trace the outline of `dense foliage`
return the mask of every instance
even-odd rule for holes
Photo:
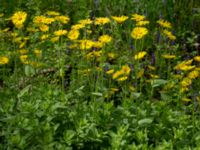
[[[125,0],[92,0],[88,1],[84,0],[49,0],[43,1],[37,0],[11,1],[2,0],[0,8],[0,149],[64,149],[95,149],[133,150],[154,149],[158,150],[171,149],[199,149],[200,145],[200,107],[200,38],[199,33],[200,13],[199,2],[188,0],[183,1],[179,0]]]

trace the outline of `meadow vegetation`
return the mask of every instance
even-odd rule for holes
[[[38,0],[11,1],[2,0],[0,8],[0,149],[28,149],[33,150],[37,149],[54,150],[80,149],[139,150],[162,150],[173,149],[198,150],[200,146],[200,43],[200,3],[192,0],[153,0],[87,0],[48,0],[44,1]]]

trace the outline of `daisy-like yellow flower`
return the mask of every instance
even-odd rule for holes
[[[104,44],[107,43],[111,42],[112,38],[111,36],[107,35],[103,35],[99,37],[98,40],[99,41]]]
[[[6,56],[0,56],[0,65],[8,64],[9,60],[10,59]]]
[[[143,27],[136,27],[132,30],[131,34],[132,38],[137,40],[143,38],[147,33],[148,35],[148,31],[147,28]]]
[[[44,24],[41,24],[39,27],[40,31],[45,32],[49,31],[49,26]]]
[[[194,59],[195,61],[200,62],[200,56],[195,56]]]
[[[120,24],[127,20],[128,18],[128,16],[112,16],[112,19],[118,23]]]
[[[150,22],[146,20],[141,20],[143,21],[138,21],[136,24],[136,26],[144,26],[149,24]]]
[[[181,87],[187,87],[191,85],[192,84],[192,80],[189,78],[183,78],[183,79],[180,83]]]
[[[92,24],[92,20],[90,19],[82,19],[84,20],[79,20],[79,23],[83,25],[83,26],[87,25]]]
[[[94,24],[97,25],[103,25],[109,23],[110,23],[110,19],[106,17],[99,17],[95,19]]]
[[[102,42],[98,41],[96,41],[93,43],[93,47],[98,48],[102,48],[104,46]]]
[[[156,22],[161,26],[165,28],[172,28],[172,27],[171,23],[165,20],[161,19]]]
[[[71,40],[75,40],[78,39],[79,35],[80,35],[79,30],[75,30],[73,29],[71,30],[70,30],[68,34],[68,38]]]
[[[174,55],[165,54],[161,56],[164,58],[167,59],[173,59],[177,57]]]
[[[54,22],[56,20],[53,18],[49,18],[45,16],[41,15],[42,16],[35,16],[33,19],[33,23],[39,26],[42,24],[50,24]]]
[[[25,21],[27,17],[27,13],[22,11],[19,11],[15,13],[14,14],[11,18],[12,21],[16,28],[22,28]]]
[[[129,66],[127,65],[125,65],[123,66],[122,67],[121,71],[124,73],[122,74],[129,75],[131,70]]]
[[[165,30],[163,30],[163,33],[171,40],[175,40],[176,38],[177,37],[173,35],[171,31]]]
[[[29,64],[28,57],[28,55],[22,55],[21,54],[20,59],[23,64]]]
[[[54,32],[54,35],[57,36],[62,36],[67,34],[67,30],[58,30]]]
[[[199,75],[199,71],[195,70],[194,70],[190,72],[187,76],[189,79],[196,79]]]
[[[93,41],[89,40],[79,40],[80,44],[81,45],[79,45],[81,50],[89,49],[92,48],[93,44]]]
[[[145,19],[145,16],[143,15],[136,14],[132,14],[132,18],[131,19],[136,21],[138,21],[136,22],[141,21]]]
[[[85,25],[81,24],[76,24],[71,26],[71,30],[77,30],[81,29],[85,27]]]
[[[70,18],[66,16],[57,16],[56,15],[55,20],[64,24],[67,24],[70,20]]]
[[[144,56],[148,53],[146,51],[142,51],[140,52],[134,56],[134,57],[135,60],[139,60],[143,58],[144,58]]]
[[[43,34],[40,38],[41,40],[45,40],[48,39],[49,35],[50,34]]]

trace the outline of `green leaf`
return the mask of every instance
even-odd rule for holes
[[[35,70],[32,66],[28,65],[25,65],[25,69],[24,67],[25,71],[25,75],[27,76],[30,76],[35,75]]]
[[[138,121],[138,125],[142,126],[143,125],[151,124],[153,120],[154,119],[148,118],[144,118],[146,119],[142,119]]]
[[[155,79],[151,80],[151,85],[153,88],[163,85],[167,83],[167,80],[161,79]]]
[[[97,92],[93,92],[92,95],[98,96],[102,97],[104,95],[101,93]]]
[[[28,93],[29,89],[30,89],[31,85],[26,86],[24,89],[21,90],[17,96],[19,98],[21,98],[24,94]]]

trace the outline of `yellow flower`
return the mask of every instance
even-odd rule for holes
[[[39,38],[42,40],[46,40],[49,36],[49,34],[44,34]]]
[[[83,50],[92,48],[93,44],[93,41],[89,40],[79,40],[80,44],[80,49]]]
[[[108,53],[108,57],[110,61],[111,60],[115,58],[117,56],[113,53]]]
[[[164,30],[163,33],[171,40],[175,40],[176,38],[177,37],[173,35],[172,32],[168,31],[169,30]]]
[[[78,30],[71,29],[73,30],[70,30],[68,34],[68,38],[71,40],[75,40],[78,39],[79,35],[80,34]]]
[[[137,21],[136,26],[143,26],[149,24],[149,21],[145,20],[143,20],[138,22]]]
[[[131,35],[132,37],[137,40],[137,39],[141,39],[142,38],[147,34],[148,34],[148,32],[147,28],[143,27],[136,27],[132,30]]]
[[[102,48],[103,47],[103,43],[98,41],[96,41],[93,43],[93,47],[98,48]]]
[[[188,75],[187,77],[190,79],[194,79],[198,77],[199,75],[199,71],[195,70],[193,71],[191,71]]]
[[[26,45],[26,41],[23,41],[19,46],[19,48],[22,48]]]
[[[82,19],[84,20],[79,20],[79,23],[84,26],[90,24],[92,24],[92,20],[90,19]]]
[[[45,32],[49,31],[49,26],[44,24],[41,24],[39,27],[39,29],[43,32]]]
[[[53,11],[47,11],[46,14],[50,16],[59,16],[61,14],[59,12]]]
[[[137,21],[141,21],[145,19],[145,16],[143,15],[136,14],[132,14],[132,18],[130,19]]]
[[[177,57],[174,55],[173,55],[166,54],[161,56],[166,59],[172,59]]]
[[[112,78],[115,79],[122,75],[124,72],[120,70],[121,71],[117,71],[113,74]]]
[[[67,24],[70,20],[70,18],[66,16],[57,16],[56,15],[55,20],[60,22],[64,24]]]
[[[128,16],[112,16],[112,19],[116,21],[116,22],[120,24],[127,20],[128,18]]]
[[[123,66],[122,67],[121,71],[124,73],[122,74],[129,75],[131,70],[129,66],[127,65],[125,65]]]
[[[58,30],[54,32],[54,35],[57,36],[62,36],[67,34],[67,30]]]
[[[21,49],[17,51],[21,54],[27,54],[28,52],[28,50],[26,49]]]
[[[53,18],[49,18],[45,16],[41,15],[42,16],[35,16],[33,19],[33,23],[40,26],[42,24],[50,24],[54,22],[56,20]]]
[[[193,61],[192,59],[190,60],[184,61],[178,64],[173,68],[176,70],[184,70],[185,71],[190,70],[196,67],[194,66],[190,66]]]
[[[42,55],[42,51],[38,49],[35,49],[34,52],[37,57],[41,57]]]
[[[26,59],[28,59],[28,55],[22,55],[21,54],[20,59],[23,64],[29,64],[29,61]]]
[[[124,81],[128,79],[128,77],[126,76],[124,76],[117,79],[119,81]]]
[[[24,23],[27,17],[27,13],[22,11],[19,11],[15,13],[14,14],[11,18],[12,21],[16,28],[22,28],[23,27],[23,23]]]
[[[171,23],[162,19],[158,20],[157,23],[161,26],[165,28],[172,28],[172,27]]]
[[[190,78],[184,78],[180,83],[181,86],[183,87],[187,87],[191,85],[192,81]]]
[[[97,19],[96,17],[94,24],[97,25],[103,25],[109,23],[110,23],[110,19],[106,17],[98,17]]]
[[[144,56],[148,53],[146,51],[142,51],[140,52],[134,56],[134,57],[135,60],[139,60],[143,58],[144,58]]]
[[[81,24],[74,24],[76,25],[72,25],[71,28],[73,30],[77,30],[81,29],[85,27],[85,25]]]
[[[9,58],[5,56],[0,56],[0,65],[7,64],[8,64],[9,60]]]
[[[200,62],[200,56],[195,56],[194,59],[195,61]]]
[[[98,40],[99,41],[103,43],[104,44],[105,43],[109,43],[112,39],[112,37],[108,35],[103,35],[99,37]]]
[[[59,41],[59,36],[57,36],[52,38],[51,37],[51,42],[54,42],[52,43]]]
[[[113,74],[114,73],[114,69],[111,69],[107,71],[106,70],[106,74]]]

